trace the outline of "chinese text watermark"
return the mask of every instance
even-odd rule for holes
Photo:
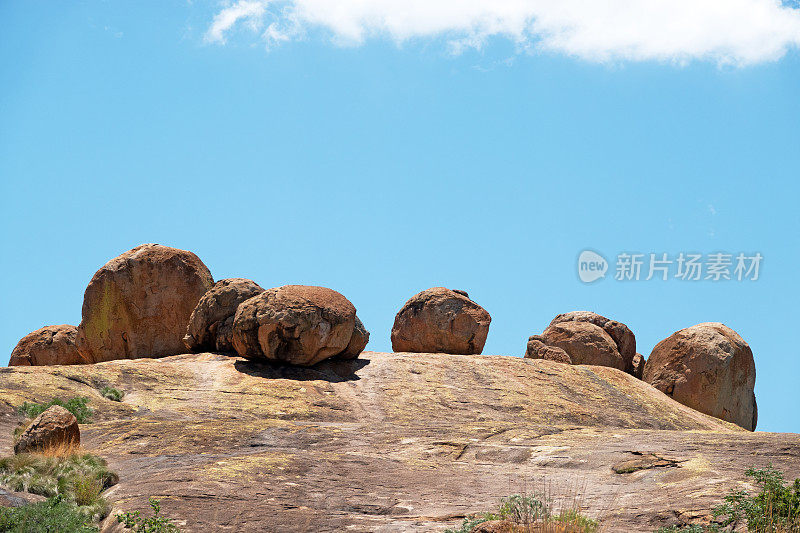
[[[657,253],[633,253],[624,252],[617,254],[613,278],[618,281],[658,280],[663,281],[674,279],[685,281],[758,281],[763,258],[762,253],[732,253],[718,252],[706,254],[681,252],[671,255],[665,252]],[[600,253],[585,249],[578,257],[578,278],[585,283],[590,283],[605,277],[610,265]]]

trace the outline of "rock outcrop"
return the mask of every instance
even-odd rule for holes
[[[350,345],[356,325],[356,309],[350,301],[338,292],[324,287],[290,285],[267,290],[241,303],[235,315],[233,323],[232,343],[237,353],[243,357],[290,363],[296,365],[310,366],[330,357],[343,354]],[[356,338],[351,350],[362,349],[362,339]]]
[[[53,325],[41,328],[23,337],[18,343],[12,352],[10,359],[9,366],[69,365],[85,363],[77,349],[75,342],[77,333],[76,327],[71,325]]]
[[[468,297],[465,291],[447,289],[443,287],[435,287],[418,293],[408,300],[396,315],[391,333],[392,351],[399,352],[465,354],[481,354],[488,334],[491,318],[488,312]]]
[[[369,341],[370,334],[360,319],[356,315],[353,333],[347,347],[339,356],[344,359],[352,359],[357,357],[366,347]]]
[[[643,379],[679,402],[707,414],[736,424],[748,430],[756,430],[757,412],[754,393],[755,375],[755,364],[751,348],[735,331],[720,323],[702,323],[676,332],[656,345],[646,362]]]
[[[190,315],[200,299],[212,287],[213,281],[210,271],[197,256],[190,252],[155,244],[143,244],[113,259],[96,272],[85,291],[81,322],[78,328],[76,344],[81,355],[89,362],[164,356],[178,354],[186,351],[183,341]]]
[[[241,303],[263,292],[265,290],[252,280],[241,278],[231,278],[217,281],[212,288],[201,297],[190,317],[184,343],[191,352],[214,351],[230,352],[234,350],[231,339],[234,317],[238,307]]]
[[[642,381],[615,369],[494,355],[394,354],[364,352],[358,360],[329,359],[313,367],[265,364],[222,354],[195,354],[64,367],[0,367],[0,453],[7,455],[17,420],[14,406],[58,394],[64,397],[87,396],[94,411],[93,423],[81,426],[82,449],[105,458],[121,478],[108,498],[113,507],[107,525],[116,524],[115,513],[148,509],[148,497],[162,495],[163,513],[177,520],[183,531],[440,532],[461,523],[463,515],[496,509],[501,497],[546,487],[556,502],[579,495],[584,515],[600,519],[605,533],[652,532],[676,522],[702,521],[731,489],[741,489],[745,470],[772,464],[790,479],[800,478],[800,435],[745,431],[737,426],[686,407]],[[125,402],[107,401],[96,388],[99,383],[126,390]]]
[[[604,366],[620,369],[632,375],[636,375],[642,364],[640,358],[637,358],[635,336],[629,328],[620,322],[609,319],[596,313],[585,311],[576,311],[556,316],[542,334],[529,337],[525,358],[541,358],[576,364],[586,364]],[[569,357],[567,362],[558,350],[563,351]],[[557,350],[547,350],[548,346]]]
[[[637,352],[634,356],[632,363],[632,370],[630,374],[639,379],[643,379],[643,375],[644,369],[646,363],[646,359],[641,354]]]
[[[21,434],[14,447],[15,454],[41,452],[51,449],[69,449],[80,445],[80,433],[76,417],[66,409],[60,406],[55,405],[50,407],[33,420],[30,424]]]
[[[568,354],[561,348],[545,344],[543,337],[539,335],[534,335],[529,338],[527,345],[526,353],[525,357],[532,359],[541,359],[559,362],[561,363],[572,364],[572,360]]]

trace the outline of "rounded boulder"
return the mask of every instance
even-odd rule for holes
[[[587,322],[599,327],[612,339],[620,355],[625,362],[625,366],[624,370],[629,373],[635,375],[636,343],[635,336],[631,330],[623,323],[605,317],[596,313],[588,311],[574,311],[557,315],[551,322],[550,326],[561,323],[572,322]]]
[[[214,351],[230,352],[234,350],[231,339],[233,320],[238,307],[241,303],[263,292],[265,290],[252,280],[240,278],[231,278],[217,281],[212,288],[201,297],[190,317],[184,339],[184,343],[191,352]]]
[[[82,357],[78,351],[76,345],[77,327],[70,325],[54,325],[41,328],[23,337],[18,343],[11,354],[9,366],[73,365],[87,362]]]
[[[324,287],[290,285],[267,290],[247,300],[239,305],[233,321],[232,342],[234,348],[240,356],[252,359],[262,359],[306,366],[310,366],[330,357],[342,354],[350,343],[356,325],[356,310],[352,303],[340,293]]]
[[[540,337],[547,346],[559,348],[565,352],[574,364],[594,365],[610,367],[625,370],[627,365],[617,348],[616,344],[610,335],[602,328],[589,321],[566,321],[549,325]]]
[[[76,345],[81,354],[90,362],[149,357],[161,357],[186,352],[183,340],[189,319],[199,300],[214,285],[211,273],[199,258],[191,252],[156,244],[143,244],[111,260],[95,273],[85,291],[81,321],[77,333]]]
[[[408,300],[396,315],[391,334],[393,352],[468,354],[481,354],[488,334],[491,318],[487,311],[468,297],[467,292],[440,287],[436,287],[418,293]]]
[[[41,452],[51,449],[68,449],[80,445],[80,433],[76,417],[66,409],[60,406],[55,405],[50,407],[33,420],[30,424],[21,434],[14,446],[15,454]]]
[[[731,422],[751,431],[756,429],[757,413],[754,391],[756,369],[752,352],[749,346],[735,331],[720,323],[702,323],[676,332],[656,345],[645,364],[643,379],[675,400],[700,412]]]

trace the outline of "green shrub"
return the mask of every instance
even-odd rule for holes
[[[486,513],[464,518],[461,525],[457,528],[449,528],[444,531],[444,533],[471,533],[478,525],[490,520],[489,513]]]
[[[57,496],[46,501],[14,508],[8,508],[0,507],[0,533],[95,533],[100,530],[91,524],[89,520],[75,506],[59,496]]]
[[[36,403],[26,402],[18,407],[18,413],[29,418],[35,418],[51,406],[56,405],[63,407],[72,413],[76,418],[79,423],[86,423],[91,421],[92,411],[87,405],[89,399],[85,397],[75,397],[66,401],[56,398],[44,403]]]
[[[131,529],[133,533],[175,533],[179,532],[178,527],[174,524],[172,519],[167,518],[160,515],[160,501],[151,497],[148,502],[153,511],[153,516],[149,517],[142,517],[139,511],[121,513],[117,515],[117,520],[127,528]]]
[[[714,509],[713,514],[719,524],[704,525],[672,526],[659,529],[657,533],[709,533],[723,531],[734,531],[742,525],[746,525],[748,531],[756,533],[800,533],[800,479],[796,479],[792,484],[787,484],[782,473],[770,465],[763,469],[748,468],[745,475],[753,480],[759,491],[754,495],[742,490],[732,491],[724,498],[724,503]]]
[[[469,533],[478,525],[484,522],[494,520],[507,520],[521,527],[519,531],[553,531],[577,533],[595,533],[599,528],[599,522],[583,515],[575,508],[564,508],[557,514],[552,513],[552,502],[546,495],[540,494],[531,495],[523,494],[515,494],[501,499],[497,513],[481,513],[465,517],[459,527],[445,530],[445,533]]]
[[[104,459],[84,453],[63,456],[52,456],[36,454],[20,454],[0,459],[0,482],[13,491],[33,493],[48,497],[58,496],[75,507],[75,512],[88,519],[98,521],[108,514],[108,504],[101,495],[102,491],[118,482],[118,476],[109,470]]]
[[[103,397],[112,401],[120,402],[123,396],[123,392],[115,388],[108,386],[106,386],[100,389],[100,393]]]
[[[549,517],[549,509],[537,496],[515,494],[505,498],[502,498],[500,508],[498,513],[502,519],[506,519],[518,524],[531,524]]]

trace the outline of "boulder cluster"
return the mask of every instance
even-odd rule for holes
[[[288,286],[265,290],[254,281],[240,278],[224,279],[215,283],[207,266],[192,252],[155,244],[144,244],[124,253],[108,262],[94,274],[85,291],[80,324],[76,327],[68,325],[46,326],[23,337],[12,352],[10,365],[63,365],[100,362],[118,359],[154,358],[191,352],[211,351],[234,352],[243,357],[277,361],[301,365],[312,365],[329,357],[355,358],[366,347],[369,335],[351,302],[338,292],[322,287]]]
[[[622,370],[646,382],[681,403],[706,414],[731,422],[751,431],[756,429],[757,409],[754,391],[755,377],[755,364],[751,349],[737,333],[721,323],[702,323],[676,332],[657,344],[646,361],[636,350],[635,336],[626,325],[591,312],[577,311],[556,316],[542,334],[530,336],[524,357],[534,359],[545,359],[562,363],[606,366]]]
[[[592,312],[582,311],[575,311],[556,316],[541,335],[534,335],[529,338],[525,358],[548,359],[566,363],[605,366],[619,369],[641,379],[644,363],[642,356],[636,352],[636,341],[633,332],[624,324]]]
[[[244,358],[310,366],[332,357],[347,359],[359,357],[370,337],[350,300],[330,288],[294,285],[265,289],[250,279],[234,278],[214,282],[208,267],[192,252],[146,243],[113,259],[96,272],[85,291],[81,322],[77,327],[68,325],[46,326],[23,337],[12,353],[10,365],[78,364],[206,351],[233,352]],[[614,368],[641,379],[687,406],[751,430],[756,426],[757,410],[754,392],[755,370],[753,354],[746,342],[730,328],[718,323],[703,323],[676,332],[656,345],[647,361],[637,352],[635,335],[624,323],[587,311],[574,311],[556,316],[542,333],[528,338],[525,357],[576,365],[596,365]],[[482,354],[492,317],[464,291],[434,286],[411,297],[397,313],[391,332],[393,352]]]

